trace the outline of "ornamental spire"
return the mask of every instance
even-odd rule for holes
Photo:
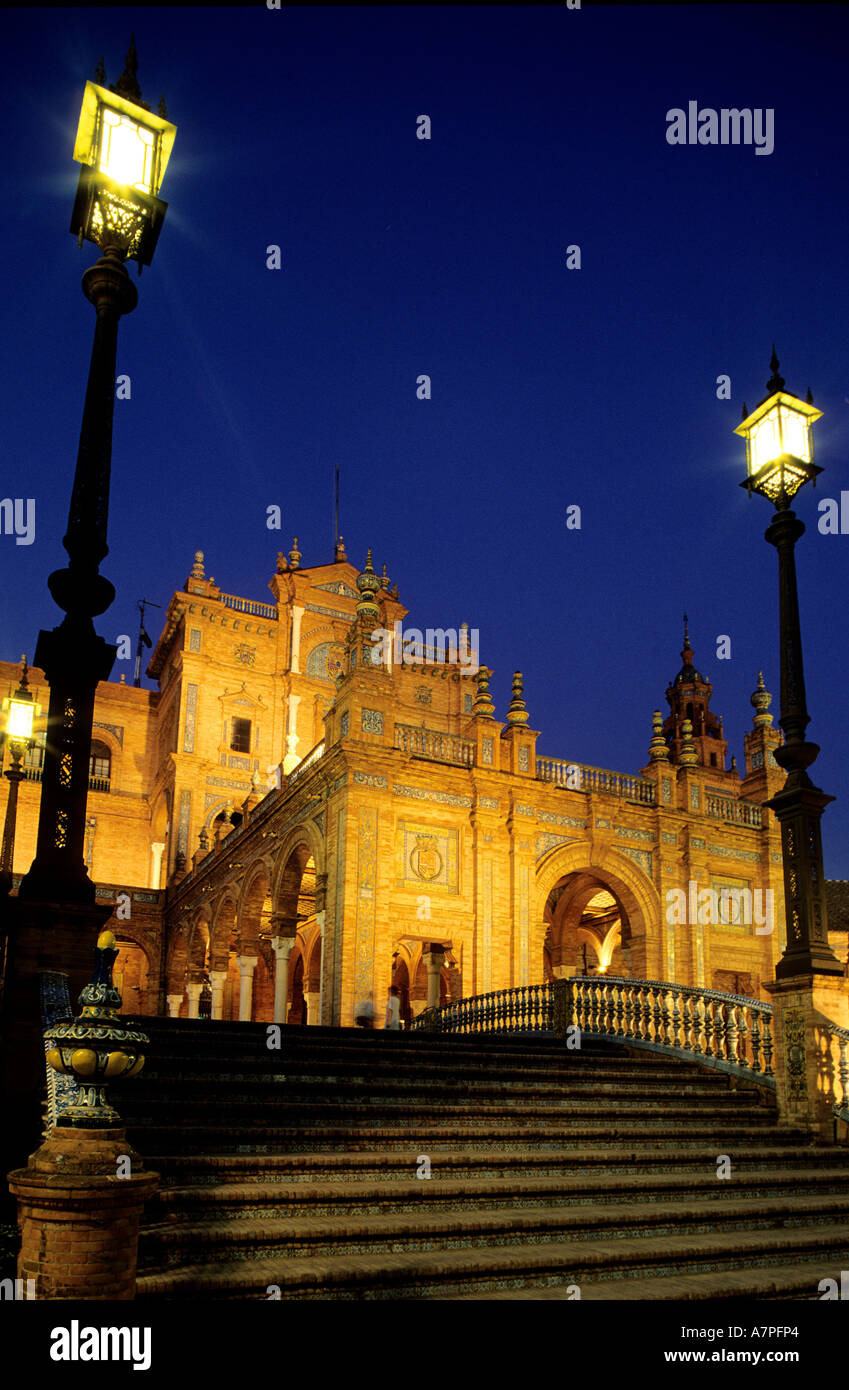
[[[523,696],[523,677],[521,672],[517,671],[513,674],[512,689],[512,698],[508,709],[507,718],[508,725],[516,726],[527,725],[529,716]]]
[[[114,93],[148,109],[143,102],[141,90],[137,79],[138,59],[133,34],[131,38],[130,47],[126,55],[125,66],[119,81],[111,89]]]
[[[653,734],[649,748],[650,762],[669,761],[669,748],[662,731],[663,721],[661,712],[657,709],[653,714]]]
[[[772,349],[772,355],[770,361],[770,365],[772,372],[772,376],[766,384],[769,396],[784,389],[785,385],[785,380],[779,373],[779,360],[776,354],[775,344],[773,342]]]

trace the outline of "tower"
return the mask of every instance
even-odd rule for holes
[[[686,743],[689,752],[689,739],[685,738],[684,724],[688,720],[692,727],[692,741],[698,756],[698,765],[724,772],[727,747],[723,734],[722,719],[709,709],[713,685],[693,666],[693,651],[689,639],[686,614],[684,620],[684,642],[681,654],[683,666],[667,688],[666,697],[671,710],[663,724],[662,731],[669,748],[671,763],[680,764]]]

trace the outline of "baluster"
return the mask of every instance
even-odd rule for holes
[[[758,1011],[754,1009],[750,1009],[751,1015],[751,1028],[750,1032],[751,1040],[751,1068],[756,1074],[761,1072],[760,1059],[760,1032]]]
[[[693,1005],[692,997],[682,988],[681,995],[682,1037],[682,1045],[686,1051],[693,1051]]]
[[[738,1030],[737,1047],[737,1056],[738,1064],[751,1070],[749,1051],[749,1027],[747,1021],[747,1006],[738,1006],[739,1011],[737,1021]]]
[[[709,1057],[714,1056],[714,1052],[712,1042],[714,1027],[713,1008],[714,1010],[714,1001],[710,999],[704,999],[704,1015],[703,1019],[704,1035],[704,1056]]]
[[[763,1018],[763,1041],[764,1063],[763,1072],[764,1076],[770,1076],[774,1075],[771,1063],[773,1052],[772,1025],[772,1015],[764,1013]]]
[[[610,987],[608,981],[603,976],[601,986],[601,1002],[600,1031],[608,1036],[612,1031],[612,1013],[611,1006]]]
[[[739,1064],[737,1049],[738,1032],[736,1015],[738,1007],[730,1002],[726,1007],[727,1020],[726,1025],[726,1055],[729,1062]]]
[[[597,986],[594,978],[589,983],[589,991],[590,1009],[589,1024],[591,1033],[596,1033],[596,1025],[598,1010],[598,1005]]]
[[[849,1066],[847,1060],[847,1038],[838,1033],[837,1038],[839,1050],[839,1058],[838,1069],[841,1091],[841,1109],[849,1109]]]
[[[727,1010],[723,1002],[716,1000],[714,1004],[713,1011],[714,1033],[714,1043],[715,1055],[722,1060],[727,1060],[726,1020]]]
[[[672,1011],[672,1045],[677,1048],[679,1045],[679,1037],[681,1017],[679,1006],[680,991],[676,989],[671,990],[673,1004]]]
[[[631,1031],[634,1012],[633,996],[635,991],[632,984],[620,986],[623,998],[622,1010],[623,1014],[623,1029],[622,1036],[629,1038],[637,1035]]]

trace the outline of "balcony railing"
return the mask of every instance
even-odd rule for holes
[[[655,804],[655,784],[648,779],[582,764],[539,756],[537,760],[537,779],[570,789],[602,793],[649,805]]]
[[[101,777],[89,776],[88,783],[88,790],[109,793],[111,788],[111,778],[107,777]],[[40,767],[37,768],[24,766],[23,770],[25,779],[34,782],[41,782],[43,769]]]
[[[473,741],[455,737],[421,727],[395,724],[395,747],[405,753],[431,761],[469,767],[473,766],[475,745]]]
[[[221,593],[218,598],[225,606],[240,612],[270,620],[276,620],[278,615],[276,605],[250,600],[234,595]]]
[[[706,794],[706,813],[709,817],[758,829],[762,827],[762,809],[760,805],[751,802]]]

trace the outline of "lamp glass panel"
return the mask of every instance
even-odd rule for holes
[[[128,117],[103,107],[101,134],[99,168],[118,183],[131,186],[143,192],[151,192],[154,148],[154,134]]]
[[[782,452],[779,424],[778,411],[774,408],[752,427],[749,437],[751,454],[751,471],[755,473],[768,463],[778,458]]]
[[[17,740],[27,740],[31,737],[34,713],[33,703],[29,701],[22,701],[11,698],[7,723],[7,736]]]
[[[798,412],[785,406],[780,407],[783,451],[805,462],[810,462],[809,424],[807,418]]]

